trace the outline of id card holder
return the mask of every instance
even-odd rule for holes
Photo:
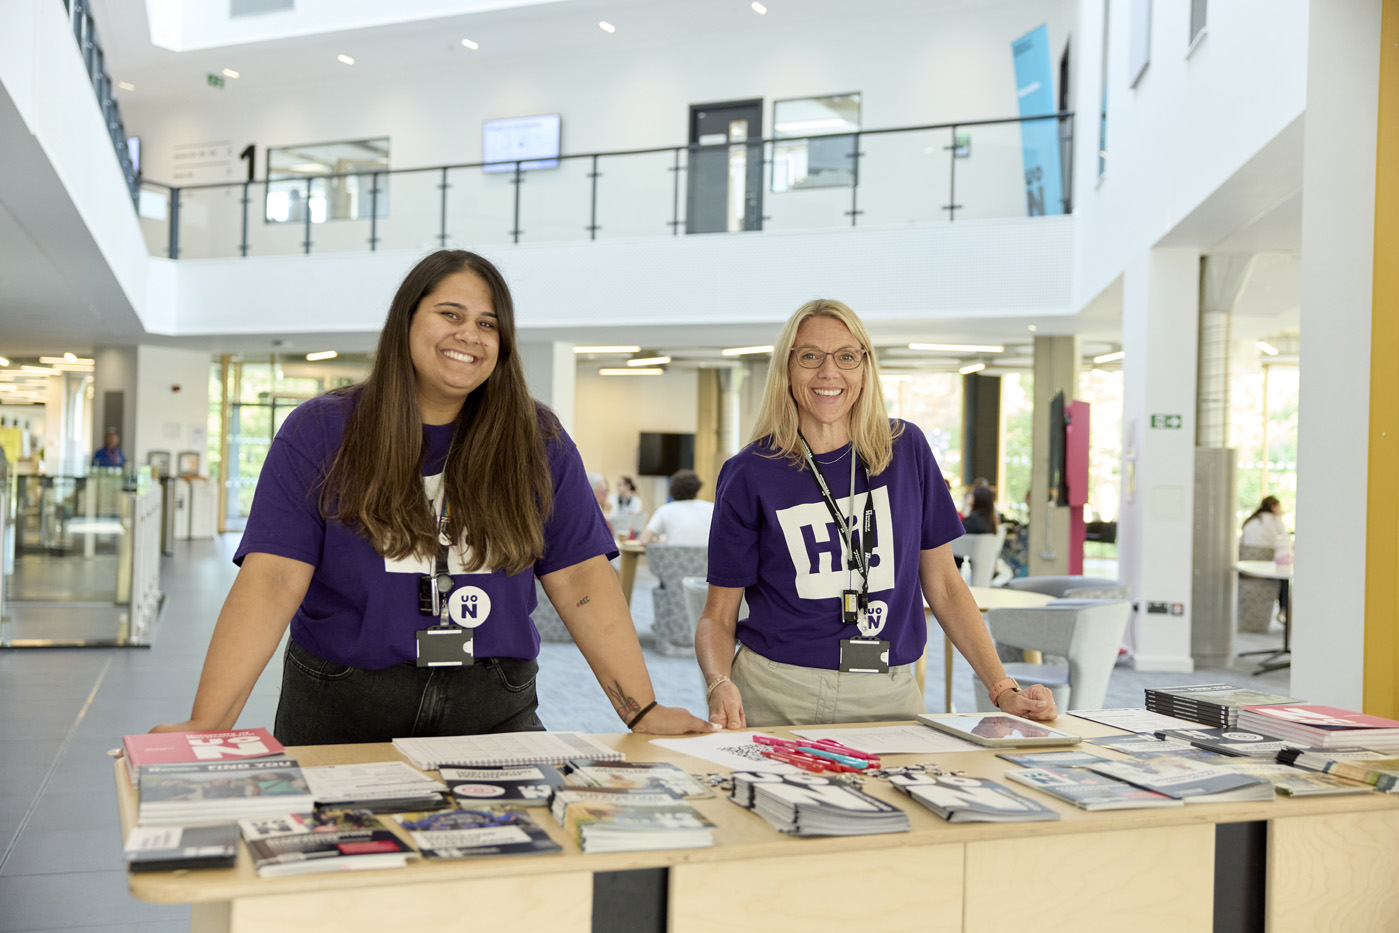
[[[474,663],[474,654],[472,630],[454,625],[447,625],[420,630],[415,633],[417,653],[416,667],[466,666]]]
[[[861,592],[851,589],[842,591],[842,621],[846,624],[856,624],[859,620],[859,615],[861,607]]]
[[[839,643],[840,647],[839,671],[845,673],[889,673],[889,642],[881,639],[855,637],[843,640]]]

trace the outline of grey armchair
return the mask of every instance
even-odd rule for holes
[[[653,544],[646,547],[647,566],[659,582],[652,592],[654,619],[653,628],[656,650],[663,655],[692,655],[694,651],[694,627],[687,609],[682,581],[686,577],[705,577],[707,573],[707,548]]]

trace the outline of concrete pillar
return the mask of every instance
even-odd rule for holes
[[[1192,513],[1194,492],[1196,363],[1200,292],[1200,253],[1193,249],[1151,249],[1130,258],[1124,274],[1123,345],[1124,353],[1123,486],[1118,535],[1120,578],[1128,586],[1137,607],[1128,629],[1135,665],[1140,670],[1191,672]]]
[[[1061,391],[1065,402],[1076,400],[1080,368],[1079,339],[1075,336],[1035,337],[1034,344],[1032,450],[1029,527],[1029,576],[1068,574],[1069,509],[1050,503],[1051,462],[1050,425],[1051,400]]]
[[[517,346],[532,397],[550,406],[570,435],[574,432],[575,390],[577,365],[571,342],[521,342]]]

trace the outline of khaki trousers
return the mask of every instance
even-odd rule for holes
[[[927,711],[923,696],[913,676],[913,664],[892,668],[888,674],[850,673],[786,664],[765,658],[741,644],[732,665],[731,680],[741,693],[747,726],[804,725],[891,720],[907,720]]]

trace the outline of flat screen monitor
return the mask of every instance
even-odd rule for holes
[[[557,167],[560,150],[561,115],[557,114],[508,118],[484,121],[483,129],[482,161],[489,164],[482,166],[486,173],[511,172],[515,170],[514,160],[520,160],[522,171]]]
[[[659,433],[643,432],[640,436],[638,474],[650,476],[669,476],[680,469],[694,469],[694,435],[689,433]]]

